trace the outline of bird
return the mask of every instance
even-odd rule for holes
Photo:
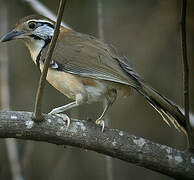
[[[99,40],[93,36],[77,32],[64,26],[60,26],[60,31],[48,70],[47,81],[56,89],[69,98],[74,101],[61,107],[54,108],[49,114],[54,115],[58,115],[67,110],[81,105],[86,103],[101,102],[105,100],[107,103],[101,115],[95,122],[98,125],[102,126],[102,132],[104,129],[104,116],[115,101],[119,92],[123,96],[130,96],[133,89],[143,96],[148,103],[161,115],[163,119],[168,125],[173,124],[175,128],[186,133],[186,125],[185,116],[182,114],[177,105],[172,102],[146,83],[136,71],[129,60],[124,56],[120,55],[117,49]],[[44,66],[46,54],[53,35],[56,22],[46,17],[39,15],[31,15],[20,19],[13,29],[2,37],[0,41],[4,42],[17,39],[22,40],[29,50],[33,61],[40,70],[42,72]]]

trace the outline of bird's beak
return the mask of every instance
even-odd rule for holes
[[[11,31],[3,36],[0,40],[0,42],[4,42],[9,41],[14,39],[18,39],[23,37],[24,32],[20,32],[14,29],[14,30]]]

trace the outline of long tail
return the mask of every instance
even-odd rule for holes
[[[138,85],[137,88],[134,87],[139,93],[145,97],[147,101],[162,117],[165,122],[170,126],[170,123],[168,122],[171,122],[177,130],[180,130],[187,134],[186,129],[186,122],[185,117],[176,105],[165,97],[160,94],[155,90],[144,82],[136,71],[123,62],[120,61],[119,63],[121,67],[133,80],[137,82]]]
[[[136,90],[145,97],[148,102],[162,117],[165,122],[170,126],[170,123],[168,122],[171,122],[177,130],[181,130],[182,131],[186,134],[186,124],[185,117],[176,105],[172,102],[160,94],[155,90],[146,84],[140,81],[141,87]]]

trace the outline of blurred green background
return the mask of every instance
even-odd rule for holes
[[[181,15],[181,0],[148,0],[144,1],[140,0],[102,0],[104,21],[103,28],[106,42],[115,46],[132,61],[136,69],[146,82],[177,104],[182,106],[183,102],[182,64],[181,57],[180,25]],[[19,151],[19,156],[22,163],[22,172],[26,180],[43,179],[51,180],[53,179],[60,180],[64,179],[71,180],[99,180],[103,180],[107,179],[107,172],[105,156],[100,154],[82,149],[52,145],[47,143],[17,140]],[[120,98],[114,104],[109,113],[110,121],[110,126],[151,140],[166,145],[182,150],[186,149],[186,138],[183,133],[178,132],[174,128],[170,128],[163,122],[161,117],[146,102],[140,95],[134,92],[133,96],[126,99]],[[34,104],[40,73],[38,69],[33,63],[26,47],[21,42],[13,41],[8,43],[9,61],[11,108],[13,110],[33,111]],[[69,0],[66,7],[63,20],[75,30],[84,33],[90,34],[98,37],[98,29],[97,0]],[[115,159],[112,162],[114,180],[145,179],[171,180],[171,178],[149,170]],[[187,21],[188,43],[188,55],[190,66],[190,86],[191,111],[193,111],[194,103],[192,100],[194,95],[193,76],[193,71],[194,65],[193,61],[194,31],[194,2],[191,0],[188,3]],[[35,13],[28,5],[21,0],[0,0],[0,6],[7,7],[9,31],[21,17]],[[45,90],[44,99],[43,111],[48,112],[53,108],[67,103],[71,101],[57,91],[47,83]],[[91,105],[85,105],[67,112],[70,117],[81,119],[86,119],[91,118],[94,120],[99,116],[102,110],[101,104],[93,104]],[[0,179],[11,179],[10,167],[8,161],[4,140],[2,139],[0,143]],[[58,5],[58,1],[48,0],[41,0],[46,6],[56,13]],[[1,43],[0,48],[5,45]]]

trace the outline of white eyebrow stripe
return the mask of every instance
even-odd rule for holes
[[[49,21],[43,20],[31,19],[26,22],[28,23],[32,21],[42,23],[48,23],[54,25]]]

